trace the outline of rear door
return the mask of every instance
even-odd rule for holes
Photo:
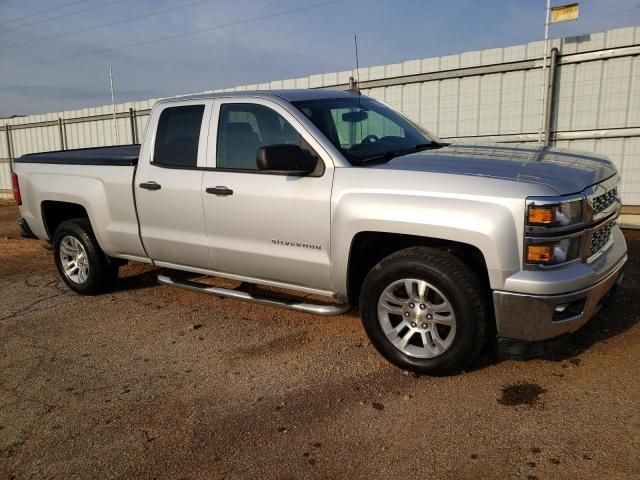
[[[147,126],[153,137],[145,140],[134,185],[142,239],[148,255],[157,264],[163,266],[185,266],[206,269],[210,266],[201,190],[203,177],[203,169],[206,163],[207,140],[212,100],[200,101],[172,102],[154,110]]]
[[[330,262],[330,203],[333,174],[333,165],[329,156],[293,115],[282,106],[270,100],[246,98],[223,98],[215,100],[211,131],[217,133],[215,143],[212,132],[208,158],[210,163],[203,180],[203,202],[213,269],[220,272],[322,290],[329,290]],[[260,172],[256,166],[256,152],[259,147],[271,144],[296,144],[311,151],[324,166],[320,174],[302,176],[288,175],[282,172]]]

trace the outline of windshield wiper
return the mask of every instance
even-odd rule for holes
[[[416,149],[421,150],[432,149],[436,149],[444,147],[450,145],[449,143],[439,142],[431,141],[433,142],[423,144],[419,144],[415,146]]]
[[[409,148],[400,150],[392,150],[379,154],[368,157],[365,157],[359,160],[361,166],[362,165],[369,163],[380,161],[388,161],[396,157],[408,154],[426,150],[441,148],[449,144],[444,143],[432,142],[431,143],[419,144]]]

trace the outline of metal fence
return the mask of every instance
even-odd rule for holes
[[[525,44],[360,69],[358,75],[363,92],[390,104],[446,140],[522,143],[536,143],[538,136],[543,41]],[[553,77],[548,95],[550,99],[547,123],[551,145],[601,153],[611,158],[622,175],[621,195],[624,205],[640,205],[640,26],[553,40],[550,47],[557,50],[553,69],[548,70]],[[10,159],[30,152],[132,143],[141,140],[151,106],[158,100],[118,104],[115,122],[111,106],[107,106],[9,119],[1,129],[6,141],[0,142],[0,192],[8,193],[10,186]],[[216,90],[215,92],[287,88],[347,88],[353,70]]]

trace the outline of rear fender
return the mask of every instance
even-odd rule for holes
[[[74,174],[56,173],[40,173],[35,170],[20,177],[21,187],[26,201],[21,208],[21,214],[27,221],[37,238],[51,240],[54,232],[47,232],[43,216],[42,206],[45,201],[54,201],[65,202],[82,206],[87,212],[93,230],[100,247],[109,255],[117,256],[121,254],[145,256],[139,237],[130,178],[134,170],[119,166],[73,166]],[[61,166],[39,165],[39,168],[61,169]],[[129,181],[125,181],[124,172],[130,172]]]

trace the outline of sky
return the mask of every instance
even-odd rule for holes
[[[112,65],[117,102],[139,100],[351,69],[355,64],[353,38],[357,34],[360,66],[372,66],[524,43],[542,39],[544,29],[545,0],[123,0],[0,0],[0,116],[51,112],[110,104],[108,69]],[[581,0],[579,20],[551,25],[551,38],[604,31],[613,28],[640,25],[640,0]],[[555,0],[552,5],[568,3],[572,0]]]

